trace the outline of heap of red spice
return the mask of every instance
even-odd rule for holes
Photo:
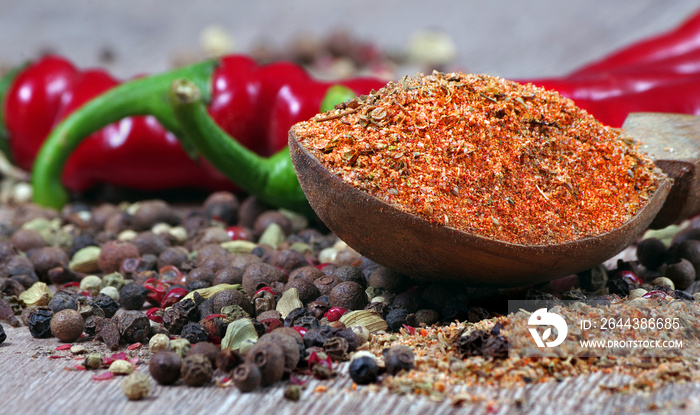
[[[513,243],[530,244],[562,243],[607,232],[623,224],[638,212],[657,188],[660,174],[646,155],[637,151],[634,141],[621,130],[603,125],[568,99],[555,92],[486,75],[444,74],[436,72],[427,76],[406,77],[371,94],[349,102],[294,127],[298,139],[323,165],[346,182],[406,212],[418,215],[432,222],[485,237]]]

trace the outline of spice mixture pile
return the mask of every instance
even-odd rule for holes
[[[656,189],[659,178],[650,159],[636,151],[632,140],[624,136],[622,131],[604,126],[572,102],[554,92],[485,75],[444,74],[435,72],[428,76],[407,77],[376,92],[352,101],[337,109],[294,126],[298,139],[325,166],[348,183],[407,212],[419,215],[430,221],[489,238],[521,244],[544,244],[561,243],[604,233],[618,227],[635,215]]]

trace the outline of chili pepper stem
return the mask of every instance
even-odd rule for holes
[[[312,212],[297,180],[287,148],[267,158],[258,155],[243,146],[218,126],[208,113],[204,104],[201,90],[195,83],[187,79],[174,80],[171,89],[171,101],[177,121],[187,140],[196,150],[216,168],[243,189],[266,203],[308,214]]]
[[[129,116],[142,115],[154,115],[162,126],[179,138],[183,136],[175,119],[168,97],[171,81],[185,76],[193,80],[206,95],[205,100],[210,96],[209,80],[217,62],[210,60],[149,77],[138,78],[124,83],[91,100],[63,120],[50,134],[42,146],[35,160],[32,173],[32,181],[34,202],[40,205],[59,209],[69,201],[69,196],[61,182],[62,171],[67,160],[71,153],[86,137],[111,123]],[[191,146],[183,141],[183,145],[187,150],[191,150]]]

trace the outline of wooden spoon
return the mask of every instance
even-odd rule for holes
[[[472,285],[516,286],[538,283],[585,270],[603,262],[633,243],[650,225],[663,226],[677,222],[700,211],[700,117],[674,114],[634,113],[627,118],[624,127],[632,136],[644,143],[643,150],[654,156],[657,165],[673,180],[665,179],[646,205],[630,220],[618,228],[601,235],[553,245],[529,245],[509,243],[466,233],[450,227],[434,225],[421,218],[404,212],[346,183],[330,172],[298,142],[294,128],[290,131],[289,144],[291,156],[300,184],[312,207],[324,223],[341,239],[364,256],[380,264],[415,278],[459,282]]]

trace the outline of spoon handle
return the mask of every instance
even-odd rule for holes
[[[655,159],[655,164],[674,180],[672,188],[661,210],[651,224],[651,228],[661,228],[679,222],[700,212],[700,117],[694,115],[659,113],[630,113],[622,127],[633,137],[642,142],[641,149],[651,155]]]

